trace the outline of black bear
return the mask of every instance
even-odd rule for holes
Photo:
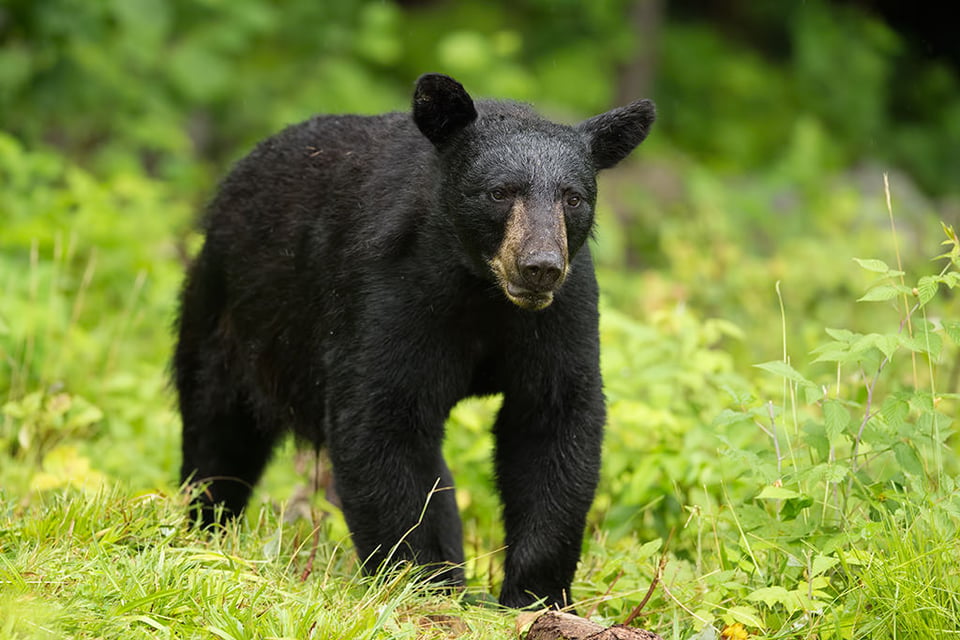
[[[204,217],[205,243],[187,276],[182,295],[174,369],[183,423],[182,480],[200,485],[192,512],[205,526],[242,511],[279,437],[289,431],[330,452],[336,490],[357,551],[371,572],[389,559],[444,567],[439,578],[454,585],[463,583],[461,526],[450,471],[441,454],[445,418],[463,397],[503,393],[502,406],[494,425],[496,480],[501,499],[507,550],[500,602],[508,606],[565,605],[579,556],[586,517],[598,481],[605,410],[599,365],[597,285],[587,240],[594,224],[597,172],[621,161],[645,138],[654,120],[654,104],[644,99],[570,126],[548,122],[523,103],[473,100],[458,82],[442,74],[427,74],[417,81],[411,114],[317,116],[261,142],[225,179]]]

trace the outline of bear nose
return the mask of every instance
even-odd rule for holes
[[[521,260],[518,266],[522,277],[526,284],[537,289],[549,289],[557,283],[562,273],[563,263],[562,257],[558,251],[543,251],[529,254]]]

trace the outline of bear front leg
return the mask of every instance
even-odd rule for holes
[[[429,566],[429,579],[453,586],[464,585],[462,533],[451,473],[441,455],[442,420],[428,428],[414,424],[385,423],[383,419],[371,420],[371,416],[397,416],[393,411],[372,409],[365,412],[365,419],[344,421],[344,427],[330,434],[328,441],[336,487],[355,547],[367,574],[403,561]]]
[[[571,603],[570,586],[579,560],[587,513],[592,503],[599,475],[603,427],[605,415],[604,403],[598,380],[593,390],[576,389],[560,394],[543,394],[542,398],[559,398],[559,404],[548,406],[506,394],[495,428],[497,480],[502,502],[507,549],[504,580],[500,596],[500,604],[521,609],[542,601],[548,606],[565,607]]]

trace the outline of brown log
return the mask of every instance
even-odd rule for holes
[[[647,630],[619,625],[605,627],[575,615],[563,612],[550,611],[538,616],[530,626],[524,640],[663,640],[660,636]],[[522,615],[518,620],[518,630],[524,625],[529,618]]]

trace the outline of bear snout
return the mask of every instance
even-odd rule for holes
[[[530,205],[524,199],[517,199],[513,204],[505,225],[503,239],[496,253],[488,262],[493,274],[509,300],[520,307],[529,310],[543,310],[552,303],[554,292],[563,284],[569,269],[565,220],[560,203],[552,203],[547,206]]]
[[[537,251],[526,255],[518,261],[518,270],[525,285],[536,291],[551,290],[561,278],[564,267],[564,260],[559,251]]]

